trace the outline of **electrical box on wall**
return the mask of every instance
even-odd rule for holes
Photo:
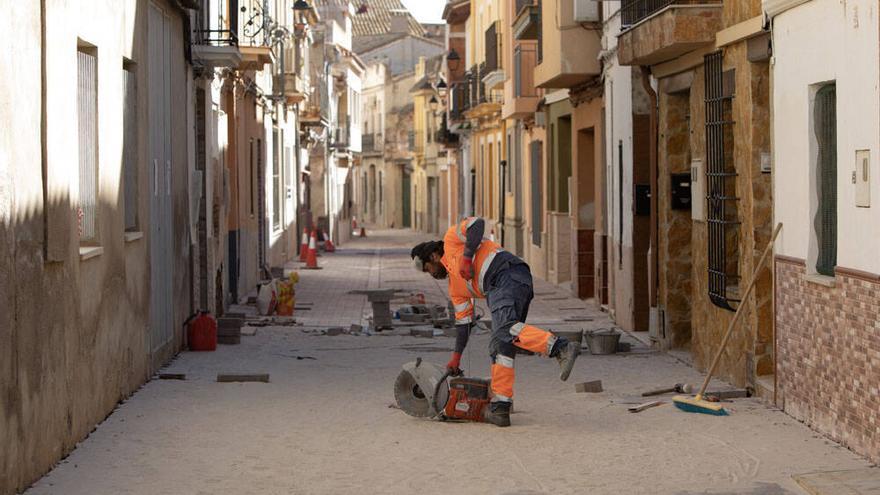
[[[577,22],[599,22],[599,2],[596,0],[573,0],[574,6],[574,20]]]
[[[853,182],[855,186],[855,203],[856,207],[870,207],[870,171],[871,167],[870,150],[856,150],[855,170],[853,172]]]
[[[706,183],[705,170],[702,159],[694,159],[691,163],[691,171],[690,175],[691,185],[691,214],[692,220],[699,221],[706,221]]]
[[[692,201],[691,186],[691,173],[677,173],[671,175],[671,208],[674,210],[690,210]]]

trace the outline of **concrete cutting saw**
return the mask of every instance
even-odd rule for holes
[[[410,416],[431,419],[484,422],[484,412],[487,408],[490,400],[490,380],[460,376],[451,376],[451,372],[442,367],[425,362],[420,357],[404,365],[394,384],[394,395],[398,407]]]

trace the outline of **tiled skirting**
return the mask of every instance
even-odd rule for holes
[[[821,283],[807,279],[804,260],[776,257],[776,290],[777,391],[777,403],[785,412],[861,454],[868,456],[875,462],[880,462],[880,275],[839,268],[835,277]]]

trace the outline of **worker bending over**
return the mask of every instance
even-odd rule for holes
[[[491,381],[492,399],[485,420],[499,426],[509,426],[514,382],[514,359],[518,348],[545,356],[556,358],[561,368],[560,380],[567,380],[580,350],[579,346],[540,328],[525,323],[533,293],[533,284],[529,267],[522,259],[502,249],[497,243],[484,238],[485,223],[482,218],[471,217],[448,229],[442,241],[430,241],[419,244],[412,249],[411,256],[417,269],[439,279],[449,279],[449,294],[454,306],[457,335],[455,349],[446,368],[455,372],[459,371],[461,354],[467,344],[471,325],[474,321],[474,298],[486,298],[492,319],[492,333],[490,343],[490,354],[492,358]]]

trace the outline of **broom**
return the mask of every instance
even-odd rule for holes
[[[727,412],[721,405],[704,400],[703,396],[714,373],[735,326],[745,306],[748,298],[755,285],[757,277],[774,245],[776,238],[782,227],[782,223],[778,223],[769,242],[753,272],[750,282],[733,317],[726,330],[721,343],[698,393],[693,397],[680,395],[673,397],[673,404],[682,411],[715,415],[727,415]]]

